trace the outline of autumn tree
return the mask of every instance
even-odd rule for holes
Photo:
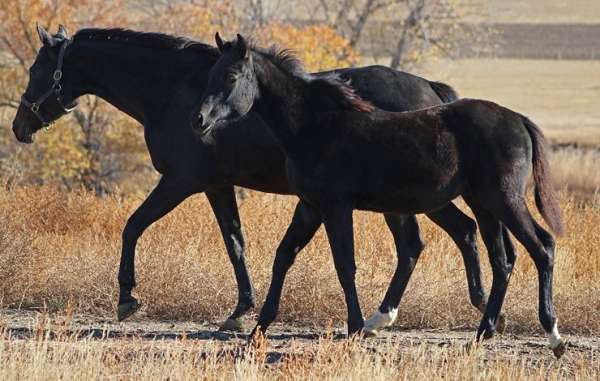
[[[410,69],[426,60],[436,57],[456,58],[463,44],[484,46],[489,45],[489,38],[493,35],[493,31],[481,21],[485,19],[485,11],[482,6],[470,0],[318,0],[316,5],[312,4],[309,12],[311,18],[318,20],[325,20],[326,24],[333,27],[348,40],[349,45],[354,49],[371,47],[370,51],[382,51],[390,58],[389,67]],[[466,22],[475,17],[479,19],[477,23]],[[374,50],[372,45],[378,45]]]
[[[75,31],[83,26],[96,25],[125,25],[130,19],[122,12],[123,0],[101,1],[81,1],[0,0],[0,33],[2,37],[0,43],[3,60],[0,70],[0,104],[4,109],[2,122],[3,126],[1,136],[3,150],[0,165],[3,177],[8,180],[39,183],[44,182],[57,182],[68,188],[83,186],[100,194],[113,190],[116,180],[125,173],[139,166],[140,160],[144,160],[145,153],[139,131],[132,134],[134,122],[97,98],[89,96],[82,99],[79,106],[70,117],[61,118],[51,132],[39,134],[36,144],[27,147],[14,143],[8,124],[19,104],[19,99],[28,79],[28,69],[36,55],[40,45],[35,28],[36,23],[55,29],[59,22],[67,25],[68,29]]]

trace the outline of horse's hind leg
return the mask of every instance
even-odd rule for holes
[[[548,336],[550,346],[556,356],[561,357],[565,350],[565,345],[557,329],[557,320],[552,298],[552,286],[555,243],[551,235],[545,230],[533,219],[523,198],[509,203],[499,210],[499,214],[506,225],[513,234],[525,247],[535,263],[538,272],[539,290],[539,319]]]
[[[290,267],[292,266],[297,255],[310,241],[318,229],[321,224],[321,215],[301,200],[296,207],[292,221],[286,232],[282,241],[277,249],[273,267],[272,279],[266,299],[260,313],[257,325],[250,336],[251,338],[259,328],[262,333],[266,332],[267,328],[275,319],[278,311],[281,294],[286,274]]]
[[[216,189],[212,189],[206,192],[207,197],[215,215],[223,238],[230,261],[233,267],[238,289],[238,301],[234,311],[225,322],[221,325],[220,330],[229,330],[238,331],[244,329],[240,318],[255,306],[255,294],[245,260],[245,244],[233,186],[227,186]]]
[[[471,303],[483,314],[486,308],[488,297],[485,291],[483,284],[479,254],[477,243],[477,224],[452,203],[448,203],[445,207],[435,212],[426,214],[430,219],[448,233],[460,250],[464,262],[466,273],[470,299]],[[505,330],[505,314],[501,312],[498,318],[496,330],[501,333]],[[509,242],[505,242],[505,249],[515,253]]]
[[[385,220],[393,236],[397,253],[397,267],[391,281],[383,300],[378,310],[365,323],[365,329],[372,332],[376,331],[379,328],[390,326],[395,320],[397,316],[398,307],[411,275],[422,251],[424,247],[420,234],[418,224],[415,216],[403,216],[391,214],[385,214]]]
[[[483,334],[483,338],[490,338],[494,334],[513,268],[516,259],[510,238],[500,220],[492,214],[475,203],[471,201],[469,204],[474,212],[479,225],[480,231],[488,252],[489,260],[492,268],[493,278],[492,286],[485,312],[480,324],[477,334],[478,341]]]

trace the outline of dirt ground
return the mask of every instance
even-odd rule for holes
[[[195,341],[199,344],[218,341],[230,345],[245,345],[248,337],[247,333],[219,332],[217,322],[168,321],[156,321],[140,318],[118,323],[116,319],[93,316],[75,315],[69,323],[67,333],[76,333],[82,338],[91,338],[101,340],[116,341],[130,338],[165,341],[186,339]],[[400,327],[393,327],[380,331],[377,337],[363,339],[365,344],[376,352],[381,343],[394,342],[407,351],[424,344],[439,347],[469,347],[475,335],[474,331],[439,329],[404,329]],[[292,350],[296,351],[303,346],[309,346],[319,338],[328,334],[328,330],[324,325],[301,322],[274,323],[269,329],[267,336],[269,347],[267,362],[276,363]],[[536,335],[505,333],[483,342],[479,349],[490,360],[516,355],[532,359],[547,359],[552,357],[552,352],[548,349],[546,336]],[[12,340],[27,340],[35,335],[40,316],[39,312],[8,309],[0,312],[0,319]],[[567,334],[562,336],[568,341],[568,349],[562,361],[569,361],[570,356],[597,361],[600,348],[600,335],[573,335]],[[333,327],[333,340],[345,340],[344,326]],[[250,331],[253,322],[249,318],[246,328]]]

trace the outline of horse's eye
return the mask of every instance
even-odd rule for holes
[[[227,81],[228,85],[229,85],[233,86],[237,80],[237,75],[238,74],[234,73],[227,76]]]

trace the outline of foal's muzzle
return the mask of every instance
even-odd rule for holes
[[[191,119],[191,126],[195,133],[196,133],[201,136],[206,135],[214,126],[216,124],[212,121],[207,121],[207,119],[203,117],[202,113],[198,113],[196,117]]]

